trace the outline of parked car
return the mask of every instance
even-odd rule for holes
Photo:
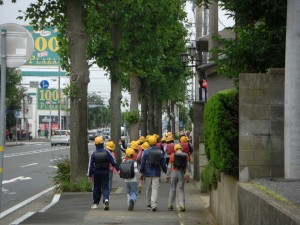
[[[96,137],[99,136],[99,132],[98,134],[97,130],[92,130],[88,131],[88,139],[91,140],[95,140]]]
[[[55,145],[55,146],[59,144],[60,145],[65,145],[69,146],[70,140],[70,131],[68,130],[57,130],[53,131],[53,133],[51,137],[51,146]]]

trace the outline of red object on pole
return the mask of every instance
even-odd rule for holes
[[[205,79],[203,79],[202,82],[202,88],[207,88],[208,85]]]

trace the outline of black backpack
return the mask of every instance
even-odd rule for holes
[[[121,163],[120,168],[120,178],[129,179],[134,178],[135,174],[134,169],[134,161],[132,160],[128,160]]]
[[[147,162],[147,164],[153,167],[159,167],[160,165],[160,163],[161,151],[157,149],[151,149],[147,150],[149,151]]]
[[[108,161],[106,154],[108,153],[105,151],[101,152],[94,152],[94,156],[95,158],[94,163],[96,168],[108,168],[109,164]]]
[[[187,154],[185,153],[175,153],[174,156],[174,161],[173,166],[176,168],[181,169],[185,169],[187,165]]]

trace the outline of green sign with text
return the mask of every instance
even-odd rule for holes
[[[34,41],[34,50],[33,54],[31,58],[25,65],[31,65],[42,66],[49,65],[47,66],[54,65],[58,65],[58,61],[59,57],[57,53],[59,49],[59,47],[57,39],[57,34],[58,32],[56,28],[55,29],[51,28],[46,28],[43,30],[39,31],[35,31],[32,26],[25,26],[26,29],[32,34]]]
[[[58,110],[59,104],[59,93],[57,89],[45,89],[39,88],[37,97],[38,99],[38,109],[41,110],[50,110],[50,106],[51,106],[51,110]],[[67,107],[67,98],[66,98],[63,96],[62,95],[60,99],[61,103],[61,110],[65,110]]]

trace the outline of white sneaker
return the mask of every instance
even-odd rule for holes
[[[91,207],[91,209],[97,209],[98,207],[98,205],[97,204],[93,204]]]
[[[106,199],[104,203],[104,210],[109,210],[109,201]]]

